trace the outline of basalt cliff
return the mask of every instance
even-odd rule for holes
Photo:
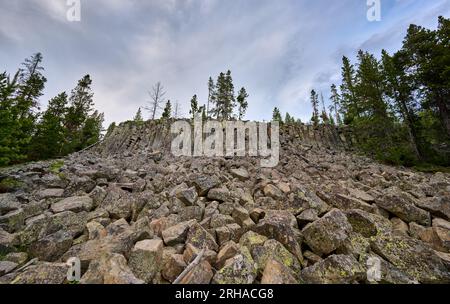
[[[74,257],[80,261],[79,284],[103,284],[231,283],[242,284],[261,283],[298,284],[317,283],[403,284],[450,283],[450,175],[441,173],[430,174],[380,164],[353,151],[351,131],[324,126],[318,128],[302,125],[282,127],[280,131],[280,163],[274,168],[260,168],[258,159],[249,157],[237,158],[174,157],[168,149],[171,137],[166,124],[148,121],[143,124],[125,123],[116,128],[103,142],[85,151],[73,154],[63,159],[29,164],[0,170],[0,283],[8,284],[39,283],[67,284],[69,266],[66,262]]]

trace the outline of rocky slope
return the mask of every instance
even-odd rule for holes
[[[77,256],[81,261],[81,283],[172,283],[184,272],[179,281],[184,283],[374,283],[370,266],[375,260],[379,263],[381,277],[374,276],[377,283],[450,283],[450,174],[428,174],[382,165],[350,152],[350,135],[325,128],[314,130],[306,126],[283,129],[281,136],[281,161],[274,169],[259,168],[259,160],[252,158],[218,159],[200,158],[175,158],[167,152],[168,135],[164,126],[148,123],[142,126],[122,125],[98,147],[68,157],[60,161],[42,162],[5,170],[0,177],[0,283],[66,283],[67,259]],[[197,263],[186,269],[198,255]]]

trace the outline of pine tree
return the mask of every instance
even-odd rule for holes
[[[411,146],[417,159],[423,159],[423,153],[420,152],[419,138],[418,137],[417,122],[418,118],[415,109],[415,102],[413,94],[414,88],[414,82],[404,69],[407,68],[405,60],[408,60],[403,52],[397,52],[394,56],[390,56],[384,49],[382,52],[382,70],[385,81],[385,92],[388,97],[390,97],[394,109],[400,116],[407,129]]]
[[[116,124],[117,123],[113,122],[108,126],[106,133],[105,138],[111,135],[115,128],[116,128]]]
[[[340,103],[340,96],[338,92],[337,88],[335,84],[332,84],[331,87],[331,95],[330,99],[332,103],[331,107],[330,108],[330,118],[332,118],[332,112],[334,112],[335,116],[335,122],[336,124],[341,125],[342,122],[341,119],[339,112],[340,111],[339,107]]]
[[[287,124],[289,124],[293,123],[293,119],[289,113],[287,112],[285,116],[285,120],[283,121]]]
[[[83,126],[93,109],[93,94],[91,89],[92,81],[89,75],[85,75],[78,83],[74,90],[73,89],[69,98],[69,102],[70,104],[64,122],[66,130],[66,139],[67,143],[64,148],[64,154],[65,154],[85,148],[84,144],[86,141],[83,137]]]
[[[321,92],[320,99],[321,97],[322,109],[321,118],[323,123],[325,124],[329,124],[329,119],[328,115],[326,111],[324,99],[323,95]]]
[[[163,111],[162,118],[162,119],[166,120],[170,119],[172,114],[172,109],[171,102],[172,101],[168,100]]]
[[[237,100],[238,108],[238,119],[241,120],[242,120],[245,115],[246,111],[247,111],[248,105],[247,99],[249,96],[244,87],[243,86],[240,90],[238,95],[236,99]]]
[[[193,120],[194,119],[195,119],[196,114],[199,113],[198,102],[198,100],[197,95],[194,95],[191,100],[190,103],[190,109],[189,113],[191,114]]]
[[[434,31],[415,25],[410,26],[404,41],[402,50],[409,59],[410,62],[408,67],[410,71],[415,71],[414,79],[419,87],[418,93],[422,94],[421,106],[433,115],[440,121],[443,134],[446,134],[447,142],[450,137],[450,89],[450,74],[449,70],[450,62],[450,53],[449,49],[450,43],[450,19],[439,17],[438,23],[438,29]]]
[[[35,133],[35,129],[38,118],[39,102],[39,97],[43,95],[43,92],[47,79],[41,74],[44,69],[41,65],[43,58],[42,53],[36,53],[29,58],[22,64],[23,68],[19,70],[17,93],[15,93],[14,104],[11,108],[16,125],[16,129],[17,133],[15,139],[20,151],[21,158],[23,158],[30,152],[29,149],[33,134]]]
[[[23,160],[25,156],[22,153],[17,139],[20,134],[16,118],[13,112],[14,100],[14,94],[17,90],[18,82],[18,72],[12,80],[6,72],[0,74],[0,166],[3,166]]]
[[[273,114],[272,121],[278,121],[279,123],[283,123],[283,122],[280,110],[276,107],[275,107],[273,111]]]
[[[207,117],[210,117],[211,113],[211,107],[213,107],[215,103],[216,99],[216,90],[214,82],[211,76],[208,81],[208,93],[207,112]]]
[[[213,111],[216,119],[223,120],[227,120],[231,118],[235,104],[234,87],[231,75],[231,71],[227,71],[227,73],[220,73],[217,80],[216,84],[215,107]]]
[[[134,118],[133,119],[134,122],[138,123],[142,123],[143,122],[142,111],[141,113],[141,108],[139,108]]]
[[[97,143],[102,139],[102,133],[103,129],[102,127],[104,120],[104,113],[99,113],[96,109],[93,114],[88,116],[86,120],[83,125],[82,131],[81,144],[81,148],[85,148]]]
[[[344,123],[348,124],[361,114],[359,109],[358,102],[355,87],[356,83],[354,66],[350,62],[348,58],[344,56],[343,59],[342,75],[341,96],[341,105],[345,114],[344,117]]]
[[[42,118],[37,126],[37,131],[31,143],[30,158],[34,160],[54,158],[62,155],[62,152],[65,141],[66,132],[64,125],[64,119],[67,111],[68,99],[67,93],[63,92],[50,100],[47,109],[42,116]]]
[[[312,120],[311,118],[311,120],[314,126],[317,127],[319,124],[319,113],[318,106],[319,102],[318,98],[319,98],[315,90],[312,90],[311,93],[311,102],[313,110]]]

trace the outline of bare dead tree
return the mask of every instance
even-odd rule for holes
[[[182,109],[180,103],[177,101],[175,101],[173,108],[173,118],[180,118],[184,116],[184,112],[183,114]]]
[[[161,82],[157,82],[153,87],[151,91],[148,92],[151,99],[148,101],[149,105],[149,106],[143,108],[146,110],[150,112],[151,114],[151,120],[155,120],[157,113],[157,111],[162,109],[163,107],[163,103],[165,102],[164,98],[166,94],[166,91],[165,91],[163,86],[162,86]]]

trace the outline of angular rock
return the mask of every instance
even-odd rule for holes
[[[11,233],[18,231],[23,227],[25,221],[25,217],[24,210],[22,209],[19,209],[12,211],[2,216],[0,216],[0,228],[2,228],[7,231]]]
[[[356,209],[360,209],[369,212],[373,212],[374,208],[369,204],[359,199],[355,198],[342,194],[337,194],[333,196],[333,206],[342,210]]]
[[[268,261],[272,259],[278,261],[286,267],[292,270],[292,273],[297,277],[301,269],[300,263],[297,257],[290,252],[279,242],[275,240],[271,239],[266,241],[263,245],[254,246],[251,251],[251,254],[256,264],[257,272],[262,273]]]
[[[213,283],[218,284],[251,284],[255,281],[257,273],[253,259],[248,251],[245,247],[241,249],[240,253],[231,258],[226,261],[224,266],[214,275],[213,279]]]
[[[198,197],[197,191],[196,191],[195,187],[194,187],[180,191],[177,195],[178,198],[184,203],[188,206],[193,206],[196,201]]]
[[[209,190],[214,188],[218,186],[220,184],[220,180],[215,176],[200,176],[196,178],[195,178],[193,182],[198,190],[200,196],[204,196],[209,193],[208,192]]]
[[[180,282],[180,284],[208,284],[210,283],[212,278],[213,278],[213,272],[211,266],[208,262],[204,260],[197,265],[190,271],[188,272]]]
[[[381,278],[375,278],[374,282],[369,281],[369,277],[368,279],[369,283],[386,284],[418,284],[418,282],[400,270],[390,263],[384,260],[380,257],[374,254],[368,254],[361,259],[361,261],[366,267],[368,270],[368,264],[369,258],[375,259],[379,261],[380,270]]]
[[[190,243],[186,243],[185,249],[183,253],[183,258],[186,264],[190,264],[197,256],[202,250],[202,249],[196,247]],[[214,251],[209,249],[205,249],[202,259],[206,260],[211,266],[215,262],[217,257],[217,253]]]
[[[309,223],[319,220],[318,214],[316,210],[314,209],[308,209],[304,211],[301,214],[296,217],[299,227],[303,227]]]
[[[207,195],[208,199],[221,202],[226,202],[231,200],[231,195],[229,191],[227,189],[223,188],[216,188],[209,190],[209,191]]]
[[[252,231],[249,231],[243,235],[242,236],[239,241],[239,245],[245,247],[247,247],[250,252],[252,252],[255,247],[258,246],[263,246],[264,244],[268,239],[267,237],[256,233]]]
[[[267,263],[265,268],[263,274],[261,281],[261,284],[296,284],[298,283],[290,269],[286,267],[281,263],[275,260],[271,259]]]
[[[235,256],[239,251],[239,247],[235,242],[231,241],[230,241],[223,246],[217,255],[216,262],[215,260],[215,265],[217,269],[221,269],[227,260]]]
[[[137,278],[135,276],[127,265],[126,258],[122,255],[114,253],[101,256],[98,260],[91,262],[87,271],[81,279],[80,283],[83,284],[144,284],[144,281]]]
[[[339,248],[348,237],[350,232],[352,231],[352,227],[348,221],[344,213],[337,209],[333,209],[319,220],[307,225],[302,231],[304,238],[304,240],[313,251],[315,253],[321,255],[330,253]]]
[[[188,222],[184,222],[180,223],[162,231],[162,237],[164,241],[164,242],[167,246],[171,246],[175,245],[179,243],[185,243],[187,235],[189,228],[197,221],[186,221]]]
[[[405,235],[408,235],[408,232],[409,228],[407,224],[399,218],[393,218],[391,219],[392,227],[393,231],[396,232],[401,233]]]
[[[59,202],[52,204],[51,209],[52,213],[59,213],[67,211],[71,211],[77,213],[83,211],[89,211],[92,209],[93,205],[93,199],[88,196],[81,196],[79,197],[70,197],[63,200]]]
[[[233,211],[232,214],[233,219],[240,225],[242,226],[243,222],[250,218],[248,211],[243,207],[241,206],[236,206]]]
[[[63,284],[66,280],[69,267],[65,264],[55,263],[39,263],[38,265],[34,265],[27,268],[21,273],[13,280],[12,284],[46,284],[44,285],[53,284]]]
[[[40,191],[37,193],[37,197],[40,199],[59,198],[63,197],[64,195],[64,189],[60,189],[54,188],[56,189],[47,189]]]
[[[378,237],[373,237],[371,241],[371,247],[374,252],[391,263],[396,267],[421,283],[441,283],[450,282],[450,274],[441,260],[434,252],[433,250],[420,241],[408,237],[397,235],[383,235]]]
[[[366,274],[364,269],[353,256],[345,255],[333,255],[305,269],[301,273],[301,281],[308,284],[346,284],[364,281],[366,278]]]
[[[362,210],[356,209],[352,209],[345,212],[347,218],[353,229],[353,231],[358,233],[367,238],[379,234],[386,234],[392,232],[392,226],[391,222],[387,219],[379,215],[366,212]]]
[[[59,231],[55,233],[47,236],[33,243],[29,248],[29,254],[33,257],[38,257],[41,261],[52,262],[56,261],[71,247],[73,240],[71,233],[64,231]]]
[[[448,230],[450,230],[450,222],[447,221],[439,218],[434,218],[432,223],[433,227],[437,227],[442,228]]]
[[[236,169],[230,169],[230,174],[231,172],[232,176],[237,178],[243,181],[247,180],[249,178],[249,174],[247,170],[243,168],[240,168]]]
[[[279,188],[274,185],[270,184],[269,184],[265,186],[263,190],[265,196],[270,197],[277,200],[280,200],[284,198],[284,193]]]
[[[19,209],[21,206],[17,199],[13,194],[9,193],[3,193],[5,194],[0,194],[0,216],[15,210]]]
[[[9,261],[17,264],[19,267],[26,263],[28,260],[28,254],[24,252],[11,252],[5,256],[5,261]]]
[[[394,187],[394,188],[387,189],[385,195],[376,199],[375,202],[378,206],[390,212],[403,220],[407,222],[415,222],[427,226],[431,225],[431,220],[430,213],[426,211],[415,206],[415,201],[412,196],[404,192],[399,189]]]
[[[441,217],[443,217],[448,220],[450,220],[450,194],[445,196],[433,197],[429,198],[419,199],[414,201],[415,205],[420,208],[426,210],[430,212],[434,215]]]
[[[163,260],[161,273],[163,277],[163,278],[172,283],[182,272],[187,266],[183,258],[183,255],[179,254],[170,254]]]
[[[279,214],[275,214],[267,215],[264,219],[260,220],[257,226],[253,228],[256,233],[266,236],[270,239],[274,239],[278,241],[284,245],[287,249],[299,259],[302,260],[302,255],[300,245],[297,239],[297,235],[292,226],[292,221],[296,224],[295,216],[291,219],[292,218],[284,216],[281,212]]]
[[[0,261],[0,277],[5,275],[11,272],[18,267],[18,264],[13,262],[7,261]]]
[[[207,248],[211,250],[217,251],[218,250],[218,246],[216,242],[214,237],[200,225],[196,222],[194,222],[189,228],[189,230],[186,238],[186,242],[189,243],[198,248]]]
[[[110,216],[115,219],[123,218],[127,219],[131,217],[132,213],[133,198],[129,192],[125,191],[120,188],[115,186],[112,186],[107,189],[108,194],[103,201],[100,206],[109,212]]]
[[[161,269],[162,256],[163,252],[163,244],[162,240],[155,239],[153,240],[144,240],[136,243],[130,254],[129,261],[128,263],[130,268],[136,276],[138,278],[148,283],[152,282]]]
[[[14,250],[14,246],[18,244],[16,236],[5,231],[0,228],[0,254],[5,254],[10,252]]]

